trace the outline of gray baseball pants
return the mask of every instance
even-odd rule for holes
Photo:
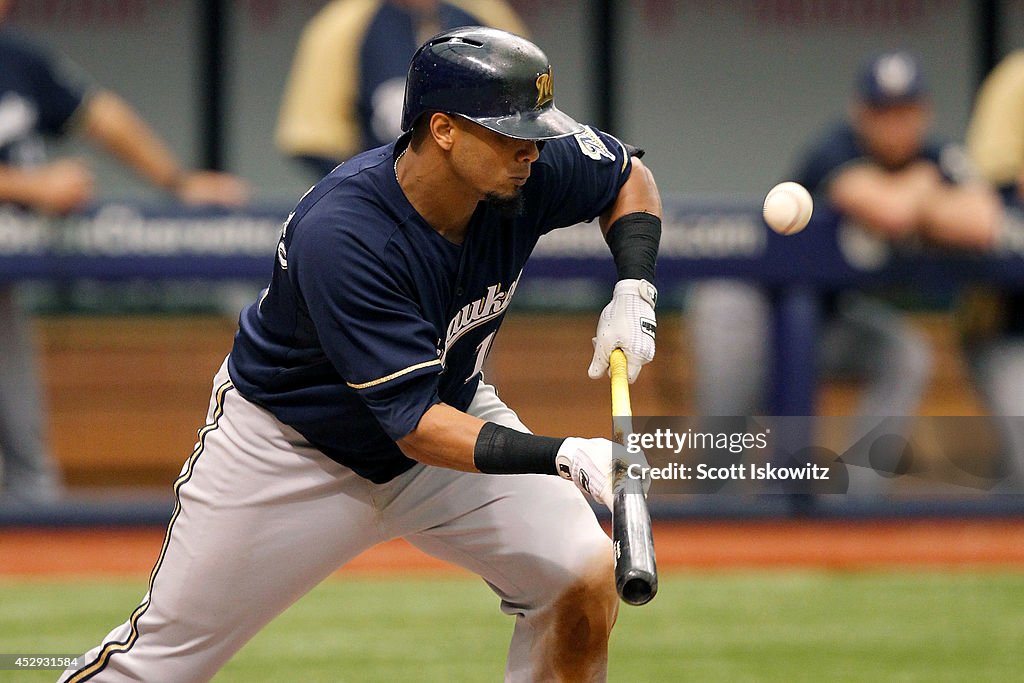
[[[617,610],[610,543],[587,502],[571,482],[549,475],[484,475],[419,465],[386,484],[375,485],[311,447],[298,433],[240,395],[231,383],[224,365],[216,377],[205,428],[175,485],[176,505],[147,593],[132,615],[85,655],[82,669],[64,672],[60,681],[160,681],[165,683],[208,680],[263,626],[349,560],[380,542],[401,536],[429,554],[465,568],[481,576],[501,599],[501,610],[516,617],[506,668],[506,681],[605,680],[607,660],[607,639]],[[516,414],[504,405],[490,386],[482,383],[467,413],[525,431]]]

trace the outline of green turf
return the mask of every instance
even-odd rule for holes
[[[1024,573],[908,573],[761,572],[757,573],[679,573],[663,576],[658,598],[646,607],[622,607],[612,646],[610,681],[1020,681],[1024,656]],[[240,681],[499,681],[512,620],[498,612],[496,599],[481,583],[470,579],[362,580],[345,579],[326,582],[264,630],[214,679],[221,683]],[[77,653],[94,644],[136,605],[145,588],[141,582],[106,581],[73,583],[0,581],[0,652]],[[0,681],[53,681],[56,672],[0,672]]]

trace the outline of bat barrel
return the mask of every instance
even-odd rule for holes
[[[631,605],[643,605],[653,599],[657,591],[657,573],[650,517],[642,489],[642,482],[627,478],[615,496],[613,515],[613,538],[615,557],[615,571],[616,589],[622,600]]]

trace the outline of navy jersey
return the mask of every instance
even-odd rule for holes
[[[828,184],[842,168],[851,163],[868,162],[874,163],[862,145],[853,127],[848,123],[841,123],[829,130],[806,154],[793,179],[804,186],[813,194],[828,192]],[[960,182],[969,172],[967,157],[956,145],[942,145],[934,140],[927,140],[914,160],[928,160],[936,165],[947,182]]]
[[[80,84],[67,77],[50,55],[8,29],[0,29],[0,163],[22,166],[38,164],[45,160],[43,136],[62,134],[85,98],[85,90]]]
[[[524,208],[519,217],[507,218],[487,203],[478,204],[461,246],[448,241],[429,226],[408,202],[395,177],[395,161],[408,139],[360,154],[335,169],[304,196],[284,227],[271,284],[258,301],[243,310],[228,368],[240,393],[270,411],[330,457],[376,483],[389,480],[412,466],[394,442],[414,430],[425,411],[439,401],[465,411],[475,394],[483,363],[519,281],[520,273],[539,237],[547,231],[593,219],[612,203],[632,169],[626,151],[615,138],[588,128],[578,135],[546,143],[523,188]]]

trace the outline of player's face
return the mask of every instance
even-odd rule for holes
[[[516,139],[499,134],[467,120],[458,119],[457,127],[460,132],[458,143],[452,149],[454,164],[461,178],[483,197],[510,200],[518,197],[531,172],[531,165],[540,156],[537,141]]]
[[[856,114],[856,121],[859,132],[868,152],[884,166],[897,167],[904,165],[918,156],[922,148],[930,123],[929,109],[924,103],[915,102],[885,107],[861,107]]]

